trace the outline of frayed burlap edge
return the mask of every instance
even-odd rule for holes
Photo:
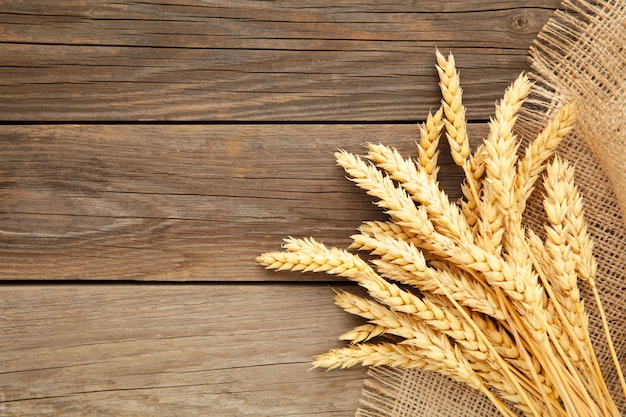
[[[616,198],[622,209],[622,213],[626,213],[626,192],[620,191],[626,189],[626,4],[622,1],[593,1],[569,0],[563,3],[569,12],[557,11],[554,18],[543,28],[531,50],[531,55],[533,70],[547,92],[544,98],[548,103],[557,99],[556,92],[567,100],[576,100],[579,108],[577,135],[586,142],[605,172],[604,180],[608,177],[617,193]]]
[[[537,83],[517,122],[517,132],[528,142],[565,101],[576,100],[581,113],[574,133],[559,147],[559,155],[575,164],[577,169],[577,183],[585,199],[585,206],[590,232],[595,240],[598,263],[598,286],[610,323],[618,357],[623,360],[626,356],[626,306],[622,300],[626,294],[626,226],[619,209],[620,201],[626,214],[626,117],[624,104],[626,79],[626,5],[620,1],[565,1],[562,8],[543,28],[531,49],[532,77]],[[356,412],[356,417],[391,417],[496,416],[500,415],[485,397],[462,385],[436,374],[421,371],[371,367],[360,400],[361,406]],[[590,301],[586,306],[591,313],[590,328],[605,378],[622,413],[626,410],[626,404],[610,359],[594,303]],[[525,214],[528,226],[540,233],[545,222],[541,204],[542,196],[539,188],[533,196]],[[588,288],[584,287],[580,290],[586,300],[592,300]],[[618,196],[613,189],[622,191]]]

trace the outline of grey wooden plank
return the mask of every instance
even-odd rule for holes
[[[459,2],[422,1],[410,6],[391,2],[321,2],[313,7],[292,1],[270,2],[239,2],[190,0],[182,2],[81,2],[77,1],[7,2],[0,5],[0,119],[12,121],[208,120],[321,121],[334,120],[391,121],[420,119],[438,102],[434,53],[436,47],[455,53],[463,77],[470,118],[485,120],[501,90],[522,70],[528,70],[527,51],[531,41],[561,1]]]
[[[257,281],[270,280],[327,279],[325,275],[267,272],[254,263],[254,258],[263,251],[277,250],[286,236],[314,236],[330,245],[346,247],[361,221],[385,218],[370,197],[345,178],[345,173],[336,164],[333,154],[338,147],[363,154],[366,141],[380,142],[396,147],[407,156],[416,155],[417,125],[72,125],[35,125],[30,126],[5,126],[0,135],[0,278],[7,280],[40,280],[79,279],[98,280]],[[443,148],[441,159],[440,183],[454,198],[460,195],[461,173]],[[475,140],[483,134],[485,125],[472,125],[470,133]]]
[[[9,285],[4,284],[0,292],[0,413],[9,416],[154,416],[309,416],[320,415],[340,417],[353,416],[365,374],[363,369],[331,372],[309,369],[313,357],[341,344],[335,337],[356,324],[356,319],[333,305],[332,292],[325,286],[296,286],[287,284],[255,285]]]

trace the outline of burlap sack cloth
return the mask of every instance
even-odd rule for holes
[[[559,148],[559,154],[576,165],[578,185],[586,200],[586,212],[591,232],[596,242],[596,254],[599,264],[597,281],[622,366],[626,370],[626,228],[618,204],[626,211],[626,6],[624,0],[606,1],[571,1],[563,2],[562,9],[543,28],[531,49],[532,73],[537,83],[535,91],[518,122],[518,133],[524,138],[533,138],[563,101],[576,99],[580,110],[576,132]],[[486,398],[459,384],[433,373],[379,367],[371,369],[360,399],[361,406],[356,413],[356,417],[445,416],[500,416],[498,412]],[[592,313],[590,324],[608,385],[613,388],[613,397],[626,417],[626,401],[612,368],[591,296],[582,285],[587,307]],[[537,189],[528,210],[529,225],[536,231],[542,231],[541,189]]]

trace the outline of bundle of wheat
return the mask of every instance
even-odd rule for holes
[[[389,216],[389,221],[365,222],[353,239],[352,249],[371,252],[372,259],[366,261],[351,251],[327,247],[313,239],[286,239],[283,251],[263,254],[256,260],[269,269],[324,272],[348,278],[366,289],[370,299],[341,291],[334,296],[337,304],[348,312],[365,318],[368,322],[339,337],[351,345],[317,356],[313,366],[331,369],[349,367],[358,364],[432,370],[467,384],[485,394],[506,417],[522,413],[529,416],[620,416],[602,376],[589,335],[587,313],[579,292],[579,283],[589,286],[601,311],[607,338],[622,385],[626,387],[612,344],[595,285],[596,265],[584,217],[582,198],[575,185],[573,166],[553,154],[564,136],[572,129],[576,112],[573,103],[563,107],[523,152],[517,152],[520,144],[513,130],[518,113],[532,86],[524,73],[514,81],[497,104],[487,137],[474,152],[470,151],[462,94],[453,56],[445,57],[437,51],[437,66],[443,99],[441,108],[421,127],[417,159],[404,159],[394,148],[370,143],[365,158],[341,150],[335,157],[356,184],[365,190]],[[453,203],[437,184],[437,144],[444,129],[454,161],[464,170],[463,200]],[[529,196],[542,176],[545,191],[544,208],[548,222],[540,234],[523,226],[522,217]]]

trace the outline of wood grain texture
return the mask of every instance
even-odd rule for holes
[[[319,415],[340,417],[353,415],[364,376],[364,369],[330,372],[308,370],[313,357],[341,344],[336,337],[359,322],[333,305],[332,291],[325,287],[276,284],[261,286],[229,285],[39,285],[39,291],[28,285],[4,286],[0,292],[0,388],[0,415],[25,417],[46,415],[71,416],[236,416]]]
[[[263,280],[326,279],[323,274],[309,275],[267,272],[254,263],[254,258],[263,251],[278,250],[283,238],[290,236],[313,236],[333,246],[347,247],[350,237],[363,220],[382,219],[383,215],[368,196],[346,179],[343,170],[335,164],[333,154],[338,146],[361,154],[367,141],[381,142],[396,147],[407,156],[414,155],[417,126],[413,125],[192,125],[158,126],[108,125],[38,126],[5,126],[0,135],[0,252],[1,278],[6,280],[53,279],[255,281]],[[443,149],[441,183],[454,196],[458,196],[461,175]],[[476,125],[469,132],[477,139],[484,133],[485,125]]]
[[[527,67],[528,46],[561,0],[489,1],[371,1],[319,0],[312,6],[299,1],[157,0],[127,1],[62,0],[38,1],[7,0],[0,3],[0,242],[0,417],[57,416],[238,416],[353,416],[365,374],[363,369],[336,372],[308,371],[312,357],[340,344],[335,337],[357,321],[334,306],[328,284],[338,284],[325,275],[267,272],[253,261],[262,251],[277,250],[284,236],[316,236],[330,245],[344,247],[360,221],[384,217],[369,198],[346,179],[331,154],[339,147],[362,154],[365,141],[384,142],[414,155],[417,126],[405,122],[425,119],[428,110],[440,106],[433,50],[453,51],[460,67],[473,140],[485,134],[485,121],[507,85]],[[451,196],[458,196],[461,174],[446,156],[439,179]]]
[[[113,2],[56,0],[43,2],[7,1],[0,4],[0,119],[14,121],[245,120],[252,121],[413,120],[438,103],[434,53],[435,47],[455,53],[464,81],[470,118],[486,120],[494,100],[519,72],[528,68],[527,50],[534,37],[561,1],[473,2],[428,0],[399,5],[391,1],[321,1],[310,7],[296,1],[241,1]]]

